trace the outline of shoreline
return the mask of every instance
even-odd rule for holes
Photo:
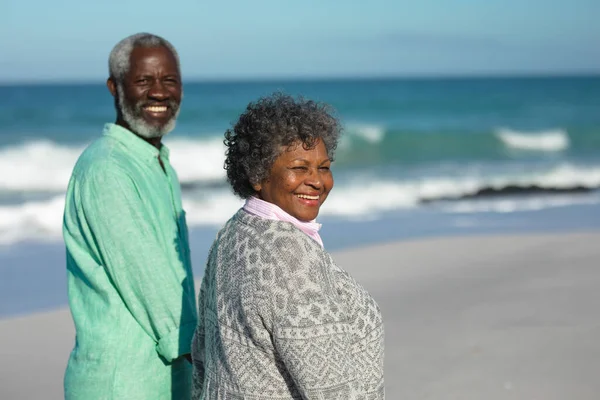
[[[388,243],[399,243],[461,237],[470,238],[482,236],[513,235],[566,234],[584,232],[600,232],[600,205],[553,208],[531,212],[460,214],[444,213],[434,209],[397,212],[379,214],[374,219],[323,218],[321,234],[327,250],[332,254],[358,248],[363,248]],[[65,264],[65,249],[62,241],[30,242],[17,243],[11,246],[0,246],[0,320],[68,306]],[[202,277],[208,251],[219,228],[215,226],[190,226],[190,244],[194,276],[198,279]]]
[[[494,399],[566,398],[594,399],[600,391],[600,383],[594,376],[600,368],[600,346],[597,342],[600,329],[596,306],[600,300],[599,231],[551,234],[513,234],[415,239],[384,243],[332,252],[333,258],[373,295],[383,311],[386,335],[385,370],[387,398]],[[0,397],[14,399],[61,398],[64,368],[73,343],[73,328],[68,307],[57,310],[9,318],[0,320]]]

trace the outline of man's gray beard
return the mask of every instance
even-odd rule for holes
[[[175,128],[176,124],[176,120],[179,114],[180,109],[178,108],[174,116],[165,124],[161,126],[156,126],[149,124],[139,115],[140,113],[125,103],[125,93],[122,85],[117,85],[118,98],[118,107],[123,119],[134,133],[146,139],[159,138],[165,136]]]

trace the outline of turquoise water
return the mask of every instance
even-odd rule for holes
[[[222,136],[250,100],[277,90],[332,103],[344,123],[345,131],[333,168],[336,184],[319,216],[325,246],[330,250],[394,240],[441,235],[563,231],[600,229],[600,77],[564,77],[560,78],[378,80],[187,83],[178,127],[164,140],[172,148],[172,159],[182,182],[184,202],[191,228],[192,260],[197,277],[201,275],[206,253],[218,228],[242,203],[231,194],[224,180]],[[75,85],[0,86],[0,176],[0,317],[66,305],[64,248],[61,239],[63,196],[73,165],[85,145],[100,135],[103,124],[114,120],[113,100],[103,85]]]
[[[179,173],[184,190],[184,201],[191,226],[219,226],[241,203],[231,194],[224,180],[222,134],[243,110],[248,102],[277,90],[331,103],[346,126],[334,166],[336,187],[322,211],[322,218],[377,219],[391,212],[432,208],[444,213],[519,212],[569,205],[600,203],[600,76],[587,77],[347,80],[185,83],[181,115],[177,127],[164,141],[172,148],[173,162]],[[0,87],[0,168],[11,173],[0,175],[0,243],[13,244],[23,240],[60,240],[62,198],[73,164],[84,146],[100,134],[103,124],[114,119],[113,99],[102,83],[86,85],[37,85]]]

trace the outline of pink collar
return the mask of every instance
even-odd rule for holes
[[[323,242],[318,232],[322,225],[313,221],[307,222],[303,222],[290,215],[279,207],[274,204],[265,201],[251,195],[246,201],[243,207],[244,210],[251,214],[267,219],[290,222],[310,237],[319,243],[323,248]]]

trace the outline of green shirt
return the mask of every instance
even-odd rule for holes
[[[103,136],[85,150],[76,164],[66,194],[63,233],[67,251],[68,290],[69,302],[76,330],[76,340],[65,374],[65,398],[70,399],[145,399],[189,399],[191,387],[191,364],[179,356],[190,353],[190,346],[197,319],[194,285],[190,259],[188,235],[177,176],[170,164],[168,150],[165,145],[159,150],[131,132],[115,124],[106,124]],[[159,162],[159,156],[164,166],[164,171]]]

